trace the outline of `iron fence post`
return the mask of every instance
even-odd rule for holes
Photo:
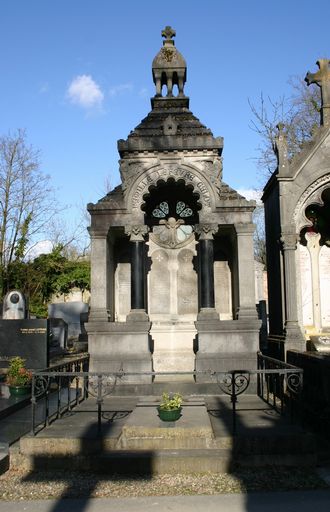
[[[231,374],[232,374],[231,377],[232,388],[231,392],[232,412],[232,418],[233,434],[235,437],[236,433],[236,405],[237,399],[235,387],[235,371],[232,371]]]
[[[35,436],[35,412],[36,406],[35,387],[35,376],[33,373],[32,378],[32,385],[31,404],[31,415],[32,413],[31,422],[32,423],[31,425],[32,435]]]
[[[101,422],[102,412],[102,376],[103,375],[99,374],[97,376],[97,398],[98,418],[98,433],[100,436],[102,428]]]

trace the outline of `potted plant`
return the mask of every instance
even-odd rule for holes
[[[9,367],[7,373],[6,382],[12,395],[23,395],[29,393],[31,389],[32,372],[25,368],[25,360],[18,356],[16,356],[12,358],[11,357]]]
[[[162,395],[162,400],[160,404],[157,408],[159,416],[162,421],[175,421],[179,419],[181,415],[182,405],[182,397],[180,394],[176,393],[172,395],[168,393],[164,392]]]

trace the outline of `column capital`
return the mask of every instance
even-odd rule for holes
[[[289,233],[282,233],[280,239],[281,246],[283,251],[285,251],[292,250],[292,251],[296,250],[297,246],[298,237],[297,234]]]
[[[149,227],[145,225],[129,225],[125,226],[125,234],[129,236],[131,242],[136,241],[144,241],[144,237],[146,236],[149,231]]]
[[[197,224],[194,226],[194,230],[201,240],[212,240],[215,233],[217,233],[218,229],[218,224],[208,224],[204,223],[202,224]]]
[[[255,227],[256,227],[254,223],[236,223],[238,224],[234,224],[236,235],[253,235],[255,231]]]
[[[109,230],[107,229],[97,229],[90,227],[87,228],[91,238],[96,239],[106,239],[108,235]]]

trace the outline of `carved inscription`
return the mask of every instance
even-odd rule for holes
[[[122,262],[118,263],[115,275],[116,291],[116,321],[125,321],[127,316],[130,311],[131,301],[130,265],[130,263]]]
[[[197,314],[198,310],[197,293],[197,275],[193,268],[193,251],[185,249],[179,253],[178,260],[178,313],[179,315],[192,314]]]
[[[319,258],[319,264],[320,286],[321,308],[321,321],[322,327],[330,327],[330,297],[329,293],[330,287],[330,250],[327,246],[323,246],[320,251]]]
[[[21,328],[20,331],[21,334],[45,334],[47,331],[47,329],[45,328]]]
[[[152,263],[149,278],[149,309],[151,314],[168,314],[170,310],[170,277],[168,265],[168,256],[166,252],[162,250],[157,250],[152,255]]]
[[[133,193],[131,202],[133,209],[139,209],[143,201],[143,195],[147,193],[150,185],[157,183],[157,181],[161,179],[166,181],[169,177],[173,177],[176,179],[184,179],[187,184],[191,184],[199,193],[204,207],[209,208],[211,207],[211,203],[210,194],[208,189],[198,176],[189,170],[179,167],[165,167],[167,168],[156,169],[148,171],[137,185]]]
[[[214,261],[214,271],[215,293],[215,307],[219,314],[221,320],[228,320],[232,319],[232,308],[231,285],[231,275],[229,266],[227,261]]]
[[[313,305],[312,282],[312,278],[311,259],[309,251],[305,246],[299,244],[300,260],[301,289],[301,296],[303,316],[303,325],[307,327],[313,325]]]

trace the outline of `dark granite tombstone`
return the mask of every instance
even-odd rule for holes
[[[2,320],[0,322],[0,366],[6,367],[11,357],[19,356],[25,359],[27,368],[32,369],[43,369],[49,366],[49,321],[44,319]]]

